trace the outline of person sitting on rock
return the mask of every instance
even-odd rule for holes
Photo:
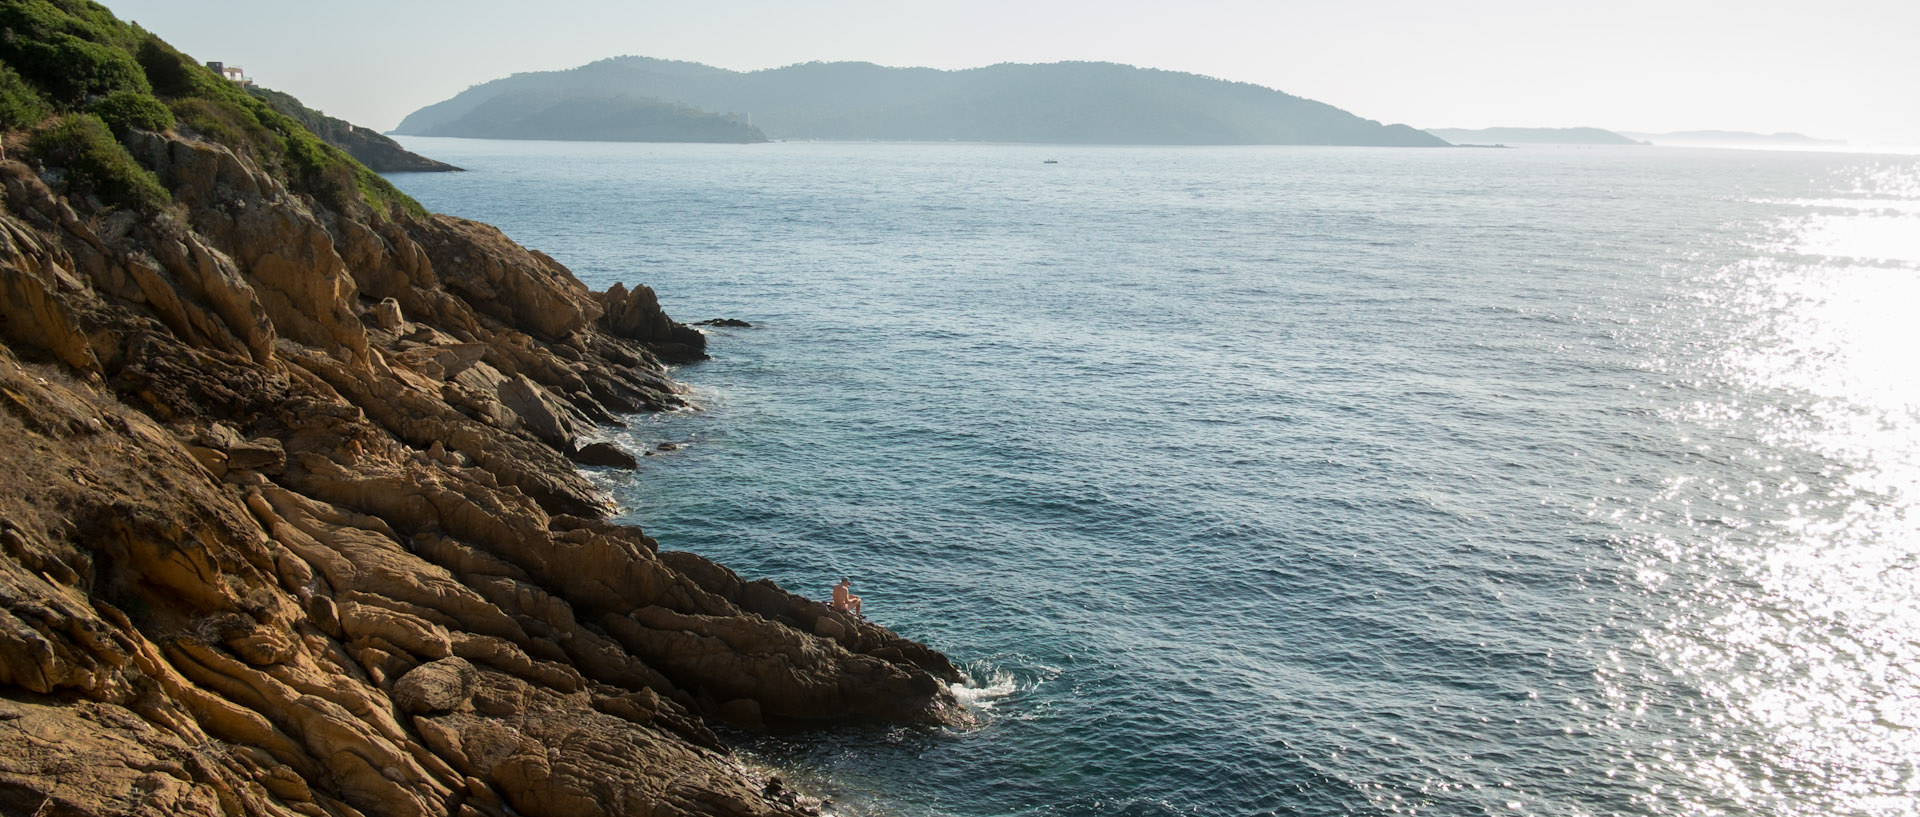
[[[861,610],[861,598],[850,593],[850,578],[843,578],[838,585],[834,585],[832,607],[837,611],[851,613],[857,616],[863,617]]]

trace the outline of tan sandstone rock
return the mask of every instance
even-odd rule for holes
[[[484,225],[360,198],[377,177],[292,173],[286,156],[182,125],[167,133],[129,132],[123,145],[170,192],[174,205],[151,212],[73,194],[67,170],[0,160],[0,439],[0,751],[0,814],[318,817],[802,814],[802,800],[774,796],[727,757],[707,718],[756,729],[766,721],[963,723],[944,682],[958,676],[937,652],[694,556],[666,551],[638,529],[609,523],[609,499],[568,460],[577,438],[628,413],[686,405],[660,357],[697,358],[702,335],[667,318],[645,286],[592,294],[558,263]],[[159,95],[170,96],[168,61],[198,72],[197,64],[127,28]],[[213,103],[169,98],[187,110]]]

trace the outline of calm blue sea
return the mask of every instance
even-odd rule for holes
[[[1113,148],[904,144],[646,145],[410,139],[407,145],[471,171],[393,177],[431,209],[486,221],[567,264],[592,287],[645,281],[677,319],[742,318],[755,328],[711,330],[712,360],[680,369],[703,410],[642,418],[612,437],[636,449],[677,442],[633,474],[600,473],[627,515],[664,543],[822,598],[846,574],[874,619],[944,650],[967,668],[983,726],[971,731],[860,728],[752,743],[752,756],[849,815],[1918,815],[1920,802],[1920,158],[1668,149]]]

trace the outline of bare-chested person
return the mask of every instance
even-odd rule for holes
[[[861,597],[851,594],[850,587],[850,579],[844,577],[840,583],[834,586],[832,593],[833,597],[832,606],[836,611],[847,612],[863,617],[861,610]]]

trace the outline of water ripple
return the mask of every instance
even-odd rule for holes
[[[1070,149],[952,145],[608,146],[416,140],[472,172],[397,179],[431,207],[489,221],[568,264],[593,285],[645,279],[681,318],[745,317],[758,328],[715,334],[715,360],[682,369],[706,411],[641,418],[614,437],[636,447],[694,439],[615,487],[623,507],[661,541],[809,593],[851,573],[870,614],[964,662],[981,727],[968,731],[868,728],[753,740],[749,751],[845,814],[945,815],[1434,814],[1920,814],[1920,378],[1909,359],[1920,343],[1920,165],[1911,159],[1666,150]],[[1038,173],[1040,150],[1075,172]]]

